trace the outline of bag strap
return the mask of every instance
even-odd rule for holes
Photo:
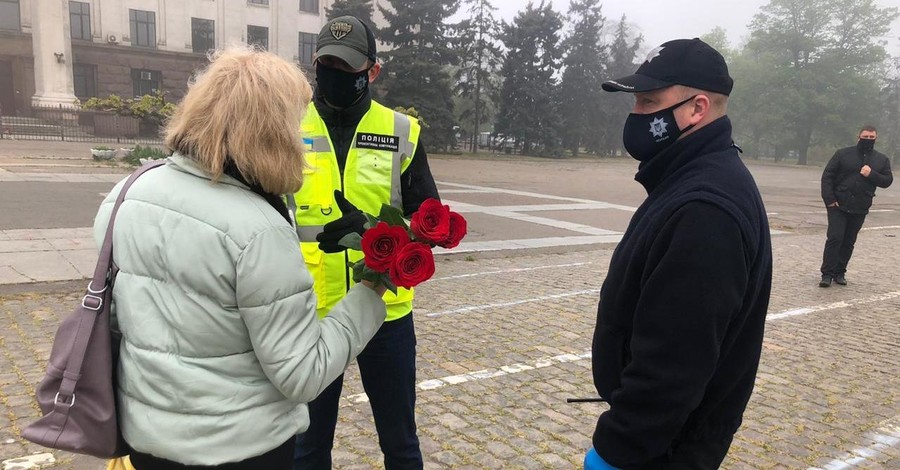
[[[111,295],[107,291],[111,282],[112,256],[112,241],[115,218],[128,190],[137,178],[147,171],[165,164],[164,160],[149,162],[133,172],[124,184],[114,204],[96,266],[93,277],[88,286],[87,291],[78,309],[81,318],[63,375],[59,391],[55,400],[55,405],[70,407],[74,404],[75,397],[74,392],[76,384],[81,375],[81,370],[95,322],[102,312],[109,310]],[[95,288],[102,285],[100,289]]]

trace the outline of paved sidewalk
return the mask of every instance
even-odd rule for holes
[[[603,404],[566,404],[565,398],[595,395],[590,372],[589,352],[599,290],[612,251],[610,247],[581,252],[525,255],[507,258],[439,261],[435,278],[419,288],[415,318],[418,340],[418,423],[427,469],[577,469]],[[900,468],[900,359],[898,354],[900,291],[895,281],[900,245],[900,229],[863,232],[847,286],[818,289],[813,269],[821,255],[821,234],[779,237],[775,241],[775,281],[761,364],[753,397],[723,469],[801,469]],[[17,437],[20,430],[38,415],[30,395],[40,379],[58,319],[69,312],[80,293],[68,292],[0,296],[0,428],[0,460],[46,451]],[[371,413],[355,367],[347,372],[334,453],[335,469],[382,469]],[[59,470],[102,470],[102,461],[55,451]]]
[[[469,234],[463,247],[478,249],[462,256],[437,256],[437,275],[418,289],[415,317],[418,341],[418,426],[427,469],[577,469],[603,404],[565,404],[565,398],[595,395],[590,370],[590,349],[599,292],[615,242],[645,194],[633,179],[633,161],[466,160],[430,158],[442,196],[469,219]],[[768,207],[771,225],[789,232],[773,238],[774,280],[762,358],[754,394],[723,469],[900,469],[900,322],[896,321],[900,305],[900,186],[881,191],[857,243],[846,286],[816,287],[826,222],[818,191],[820,169],[750,164]],[[99,166],[71,148],[71,160],[34,158],[25,150],[17,156],[0,140],[0,181],[14,197],[28,188],[39,193],[55,186],[78,189],[44,198],[71,215],[66,220],[81,228],[9,230],[60,216],[26,197],[7,199],[7,230],[0,230],[0,461],[47,451],[20,438],[21,429],[38,416],[32,393],[42,376],[59,320],[73,309],[95,264],[96,251],[89,220],[102,191],[107,191],[127,170]],[[335,468],[362,469],[383,468],[371,414],[355,365],[347,373],[334,452]],[[101,460],[54,451],[54,470],[103,470]],[[42,215],[29,220],[17,207]],[[495,251],[515,244],[518,250]],[[77,278],[74,282],[39,282]],[[594,243],[605,236],[611,243]]]
[[[85,278],[91,276],[96,265],[97,251],[91,228],[65,228],[61,229],[32,229],[0,231],[0,285],[7,284],[26,283],[71,280]]]

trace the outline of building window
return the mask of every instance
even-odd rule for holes
[[[210,50],[215,48],[214,25],[214,21],[205,19],[195,18],[191,18],[192,38],[192,50],[196,53],[206,53]]]
[[[157,71],[140,69],[132,69],[132,76],[134,96],[137,97],[150,94],[154,94],[161,89],[161,72]]]
[[[21,31],[20,18],[20,11],[19,0],[0,0],[0,30]]]
[[[148,11],[129,9],[129,15],[131,38],[131,44],[135,46],[156,48],[156,35],[155,12]]]
[[[247,44],[259,46],[262,50],[268,50],[268,28],[259,26],[248,25],[247,30]]]
[[[300,64],[305,65],[312,64],[313,60],[313,57],[318,37],[317,34],[311,33],[299,32],[299,51],[298,55]]]
[[[71,35],[71,39],[91,40],[90,10],[90,6],[87,2],[69,1],[70,25]]]
[[[269,5],[269,0],[248,0],[249,5],[250,4],[261,5]]]
[[[302,11],[314,13],[319,13],[319,0],[300,0],[300,4],[299,8],[301,12]]]
[[[75,96],[82,100],[97,96],[96,87],[96,66],[89,64],[81,64],[75,63],[73,66],[74,92]]]

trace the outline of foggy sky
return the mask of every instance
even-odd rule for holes
[[[697,37],[707,33],[717,25],[726,29],[732,47],[739,45],[748,34],[747,26],[758,11],[769,0],[602,0],[603,13],[608,24],[617,22],[624,13],[629,22],[639,27],[645,39],[639,57],[645,52],[664,42],[672,39]],[[499,16],[507,22],[511,21],[519,10],[523,10],[528,0],[494,0],[493,4],[497,7]],[[888,42],[888,53],[900,57],[900,19],[894,22]],[[552,0],[553,9],[564,14],[568,11],[569,0]],[[875,0],[880,7],[900,7],[900,0]]]

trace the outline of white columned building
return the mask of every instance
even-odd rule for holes
[[[32,11],[32,42],[34,62],[35,86],[35,93],[32,98],[32,106],[51,106],[74,107],[76,102],[74,90],[72,67],[72,51],[70,37],[68,0],[35,0],[31,2]]]

